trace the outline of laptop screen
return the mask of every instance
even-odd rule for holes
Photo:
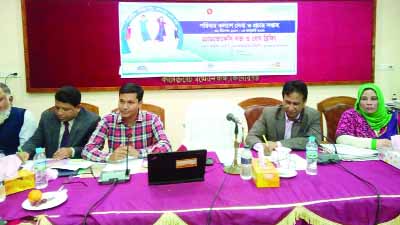
[[[178,152],[174,152],[151,154],[148,155],[148,178],[149,184],[164,184],[185,182],[202,181],[204,180],[205,167],[207,151],[205,150],[190,150],[192,151]]]

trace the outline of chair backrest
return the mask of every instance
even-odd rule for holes
[[[264,97],[256,97],[254,98],[247,99],[239,103],[239,107],[240,106],[245,110],[244,114],[247,122],[248,130],[250,130],[255,122],[260,116],[265,106],[274,106],[282,104],[282,102],[283,101],[272,98]]]
[[[147,103],[142,103],[141,108],[142,110],[146,111],[151,112],[159,116],[165,128],[165,111],[162,107],[155,105]],[[113,112],[117,112],[120,110],[117,108],[115,108],[111,111]]]
[[[80,105],[82,107],[91,112],[95,113],[95,114],[99,115],[99,107],[91,104],[82,102]]]
[[[338,123],[341,117],[342,113],[348,109],[353,108],[356,101],[356,99],[352,97],[346,96],[338,96],[334,97],[330,97],[321,101],[317,104],[317,108],[321,115],[320,120],[321,132],[324,133],[323,125],[323,121],[322,117],[326,118],[325,119],[327,130],[327,137],[331,140],[326,141],[332,142],[336,142],[336,131]]]
[[[85,109],[98,115],[99,115],[99,107],[92,104],[88,103],[81,102],[80,106],[83,108],[85,108]],[[55,110],[55,106],[53,106],[48,109],[49,110],[53,111]]]
[[[141,109],[145,111],[151,112],[159,116],[165,128],[165,112],[164,108],[151,104],[146,103],[142,103]]]
[[[231,113],[241,121],[244,121],[244,110],[235,103],[229,102],[224,99],[212,99],[210,100],[201,100],[193,102],[188,106],[185,114],[184,127],[185,135],[182,143],[188,150],[205,149],[215,151],[220,161],[227,165],[233,163],[235,132],[235,125],[233,122],[226,120],[227,114]],[[238,141],[240,142],[243,136],[242,134],[242,130],[239,126],[238,133]]]

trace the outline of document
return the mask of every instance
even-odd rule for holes
[[[57,160],[49,159],[48,158],[47,163],[48,168],[58,169],[71,170],[75,171],[79,169],[84,169],[88,168],[94,164],[94,162],[89,161],[81,159],[69,159]]]
[[[143,173],[147,172],[147,168],[144,167],[145,164],[147,164],[147,159],[130,159],[128,163],[128,167],[130,170],[130,174]],[[115,163],[107,163],[103,170],[101,171],[112,171],[125,170],[126,168],[126,161],[124,160],[123,162]]]
[[[321,144],[322,148],[327,151],[333,153],[335,152],[335,147],[340,159],[346,161],[361,161],[374,160],[378,160],[378,151],[370,149],[366,149],[354,147],[354,146],[339,144],[334,144],[336,145],[330,144]]]

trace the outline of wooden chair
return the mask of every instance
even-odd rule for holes
[[[159,116],[165,128],[165,111],[162,107],[151,104],[146,103],[142,103],[141,109],[145,111],[148,111],[153,113]]]
[[[274,106],[282,104],[282,102],[283,101],[272,98],[264,97],[257,97],[253,98],[247,99],[239,103],[239,107],[240,106],[246,111],[244,112],[248,127],[248,130],[250,130],[255,122],[260,116],[265,106]]]
[[[146,111],[151,112],[159,116],[165,128],[165,111],[162,107],[151,104],[146,103],[142,103],[141,108],[142,110]],[[119,110],[120,109],[116,108],[111,111],[113,112],[118,112]]]
[[[88,103],[81,102],[80,106],[91,112],[95,113],[95,114],[99,115],[99,107]],[[49,110],[53,111],[55,110],[55,106],[53,106],[48,109]]]
[[[95,113],[95,114],[99,115],[99,107],[91,104],[82,102],[80,105],[82,107],[91,112]]]
[[[341,117],[342,113],[348,109],[353,108],[356,101],[356,99],[352,97],[344,96],[337,96],[335,97],[330,97],[321,101],[317,104],[317,108],[321,115],[320,120],[321,132],[324,133],[323,125],[323,121],[322,117],[326,117],[325,118],[327,129],[327,136],[330,140],[325,141],[332,142],[336,142],[336,131],[338,123]]]

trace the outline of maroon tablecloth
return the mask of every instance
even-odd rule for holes
[[[207,218],[210,207],[217,191],[225,179],[222,189],[216,199],[211,215],[211,224],[276,224],[297,206],[303,206],[320,216],[329,220],[344,224],[359,225],[373,224],[377,205],[377,198],[373,189],[336,165],[330,165],[318,166],[318,176],[307,176],[304,171],[300,171],[296,177],[289,179],[281,179],[281,188],[256,188],[252,181],[242,181],[239,176],[227,175],[223,173],[222,166],[217,163],[213,166],[206,168],[205,182],[199,182],[153,186],[149,186],[147,182],[147,174],[139,174],[133,175],[130,183],[118,184],[110,195],[97,207],[93,211],[88,221],[91,224],[117,224],[153,224],[163,213],[170,211],[176,214],[188,224],[207,224]],[[21,204],[26,198],[28,191],[8,196],[6,201],[0,204],[0,216],[6,220],[18,218],[29,215],[47,214],[55,224],[81,224],[84,215],[92,204],[98,200],[111,187],[107,185],[99,185],[95,179],[91,178],[84,179],[74,178],[73,181],[83,181],[87,187],[78,182],[65,185],[68,190],[69,199],[58,207],[44,211],[27,211],[21,208]],[[370,161],[366,162],[342,162],[341,164],[356,174],[374,184],[377,188],[381,196],[381,205],[379,222],[385,222],[391,220],[400,214],[400,170],[380,161]],[[58,189],[65,178],[50,182],[45,191],[52,191]],[[213,157],[216,155],[208,153]]]

